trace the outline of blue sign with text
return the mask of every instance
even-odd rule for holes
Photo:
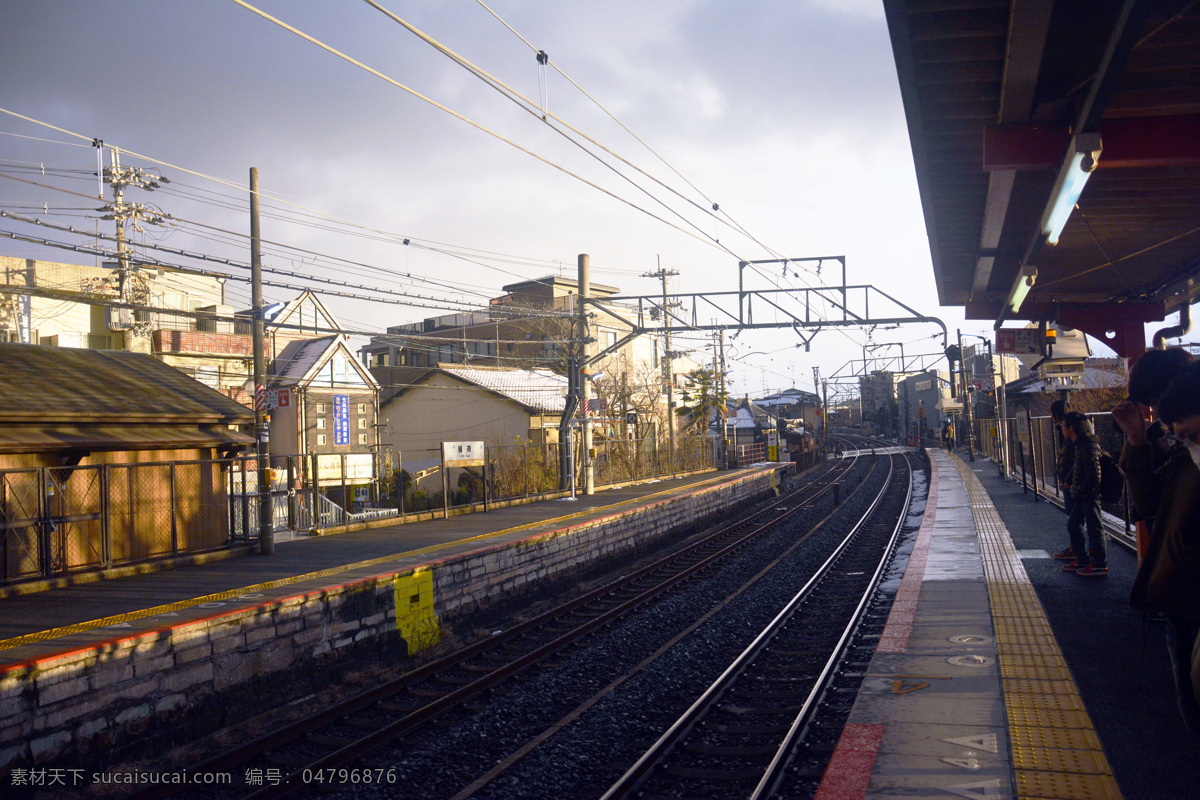
[[[334,445],[347,445],[350,441],[349,408],[349,395],[334,395]]]

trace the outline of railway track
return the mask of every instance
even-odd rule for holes
[[[891,458],[899,479],[886,481],[870,509],[812,579],[724,672],[603,795],[603,800],[633,797],[771,797],[788,776],[788,768],[870,601],[900,531],[912,492],[905,458]]]
[[[339,774],[351,765],[364,765],[358,771],[372,770],[369,754],[385,745],[393,744],[449,714],[469,713],[476,704],[522,674],[576,645],[580,640],[661,597],[676,586],[695,578],[806,508],[825,501],[860,466],[858,458],[846,458],[813,481],[795,488],[744,520],[718,528],[683,549],[559,607],[335,705],[297,723],[285,726],[188,768],[193,772],[233,774],[236,784],[227,787],[149,786],[127,797],[139,800],[176,796],[270,798],[311,790],[314,778]],[[258,786],[246,785],[236,779],[253,774],[275,777]]]

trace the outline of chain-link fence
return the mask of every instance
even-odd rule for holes
[[[191,461],[66,467],[48,467],[0,471],[0,556],[4,560],[0,584],[110,567],[224,547],[231,543],[227,478],[232,462]]]
[[[217,461],[187,461],[0,470],[0,585],[88,570],[101,569],[258,542],[260,531],[259,463],[253,455]],[[558,444],[522,444],[488,447],[486,466],[443,469],[440,451],[414,451],[380,462],[376,453],[315,454],[272,457],[267,470],[273,530],[304,532],[482,502],[542,495],[561,490],[561,454]],[[594,443],[594,485],[602,486],[717,467],[719,443],[709,436],[677,437],[674,448],[664,439],[621,440],[598,438]],[[574,461],[577,487],[582,487],[583,455],[577,445]]]

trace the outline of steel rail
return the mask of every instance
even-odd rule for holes
[[[838,666],[860,626],[865,610],[876,591],[889,561],[889,555],[894,552],[910,508],[913,494],[912,472],[910,467],[909,484],[902,507],[884,553],[851,619],[818,677],[816,684],[805,701],[754,791],[748,800],[764,800],[774,795],[796,753],[796,747],[806,734],[819,702],[828,689]]]
[[[403,736],[445,712],[489,690],[556,652],[711,565],[763,532],[794,515],[807,505],[831,491],[836,481],[854,467],[855,458],[834,465],[835,473],[825,475],[779,498],[748,517],[723,526],[686,547],[588,593],[492,637],[480,641],[359,694],[297,722],[282,727],[190,767],[191,771],[223,771],[249,762],[382,701],[435,676],[547,626],[591,604],[595,604],[659,570],[696,554],[745,528],[745,534],[692,565],[532,651],[374,731],[307,766],[311,770],[332,768],[359,758],[388,741]],[[305,787],[295,780],[303,770],[296,768],[277,786],[263,786],[244,797],[248,800],[284,796]],[[127,795],[125,800],[154,800],[184,791],[184,786],[156,784]],[[792,503],[807,492],[812,494],[780,515],[776,510],[784,503]]]
[[[889,474],[877,496],[858,522],[816,572],[765,628],[700,696],[643,754],[602,796],[600,800],[613,800],[631,796],[640,789],[653,772],[663,761],[686,737],[714,704],[782,629],[815,588],[831,571],[834,564],[849,547],[874,510],[879,507],[888,491],[894,466],[894,456],[889,461]],[[812,693],[804,705],[812,705]],[[855,626],[860,615],[856,613],[854,619]]]

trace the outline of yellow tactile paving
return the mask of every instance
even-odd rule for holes
[[[1122,797],[1084,705],[1038,599],[1004,525],[981,483],[958,457],[953,458],[964,481],[979,536],[997,644],[1018,797],[1024,800],[1118,800]]]
[[[1037,666],[1027,663],[1002,663],[1000,669],[1002,679],[1048,680],[1058,680],[1073,681],[1073,677],[1066,665],[1048,666]]]
[[[1074,684],[1069,680],[1062,679],[1058,680],[1013,679],[1003,681],[1004,691],[1025,694],[1061,694],[1075,691]]]
[[[1099,774],[1061,773],[1021,770],[1016,773],[1018,798],[1041,798],[1045,800],[1121,800],[1122,795],[1111,775]]]
[[[1013,746],[1013,760],[1016,768],[1038,772],[1071,773],[1079,773],[1091,775],[1106,775],[1108,767],[1102,756],[1098,759],[1099,751],[1087,749],[1078,749]]]
[[[1012,726],[1010,730],[1011,745],[1016,748],[1071,749],[1101,750],[1100,742],[1094,731],[1089,728],[1063,728]]]

